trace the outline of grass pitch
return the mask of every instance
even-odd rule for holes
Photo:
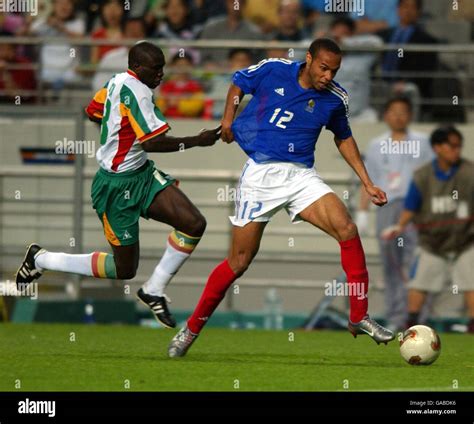
[[[185,358],[171,359],[167,358],[167,347],[176,330],[142,328],[137,326],[115,326],[68,324],[0,324],[0,391],[263,391],[298,391],[425,390],[474,391],[474,352],[472,335],[441,334],[442,352],[437,362],[430,366],[410,366],[400,357],[397,340],[385,346],[378,345],[366,336],[353,339],[349,332],[321,331],[308,332],[294,331],[294,341],[290,341],[289,332],[216,329],[206,328]]]

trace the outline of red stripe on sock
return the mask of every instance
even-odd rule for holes
[[[204,326],[212,314],[224,297],[227,290],[237,277],[229,265],[227,259],[226,259],[216,267],[214,269],[209,276],[205,287],[197,306],[194,311],[194,312],[187,322],[188,327],[191,332],[198,334]]]
[[[354,290],[350,292],[350,322],[357,323],[367,315],[368,307],[368,301],[367,296],[369,280],[366,264],[364,250],[359,236],[354,237],[356,238],[340,242],[341,254],[341,263],[346,275],[348,284],[353,286]],[[361,285],[356,290],[354,285]],[[358,293],[363,292],[363,299]]]
[[[101,252],[94,252],[92,256],[91,264],[92,266],[92,272],[94,277],[101,277],[99,276],[98,267],[98,260],[100,253]]]

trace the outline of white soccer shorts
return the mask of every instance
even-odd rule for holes
[[[308,168],[302,164],[281,162],[257,163],[249,158],[244,167],[236,190],[235,215],[229,217],[233,225],[241,227],[252,221],[259,222],[268,222],[280,210],[284,208],[287,212],[292,222],[297,223],[302,221],[298,214],[324,195],[334,191],[325,184],[314,168]]]

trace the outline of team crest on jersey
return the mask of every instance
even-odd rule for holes
[[[314,112],[315,102],[313,99],[310,99],[308,102],[307,106],[305,108],[306,111],[310,113],[312,113]]]

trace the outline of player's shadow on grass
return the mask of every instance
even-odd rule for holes
[[[398,364],[396,363],[388,364],[384,358],[380,358],[379,363],[372,358],[370,362],[365,358],[346,360],[338,360],[337,358],[317,357],[317,354],[313,355],[296,355],[292,356],[283,354],[271,353],[264,353],[258,354],[247,352],[249,353],[238,353],[234,354],[218,353],[206,354],[194,353],[185,358],[180,358],[179,361],[184,361],[192,363],[220,363],[228,365],[232,363],[237,364],[246,364],[253,363],[292,366],[326,366],[330,367],[337,366],[354,366],[372,368],[400,368],[404,366],[402,363]]]
[[[159,359],[163,359],[162,355],[158,354],[155,352],[150,352],[150,354],[143,354],[138,355],[133,353],[127,354],[114,354],[109,351],[105,352],[93,351],[87,351],[89,352],[77,353],[68,352],[66,353],[35,353],[34,356],[39,357],[43,356],[47,358],[57,357],[63,360],[67,360],[69,359],[74,360],[81,359],[98,361],[103,360],[122,360],[127,361],[134,360],[155,362]]]

